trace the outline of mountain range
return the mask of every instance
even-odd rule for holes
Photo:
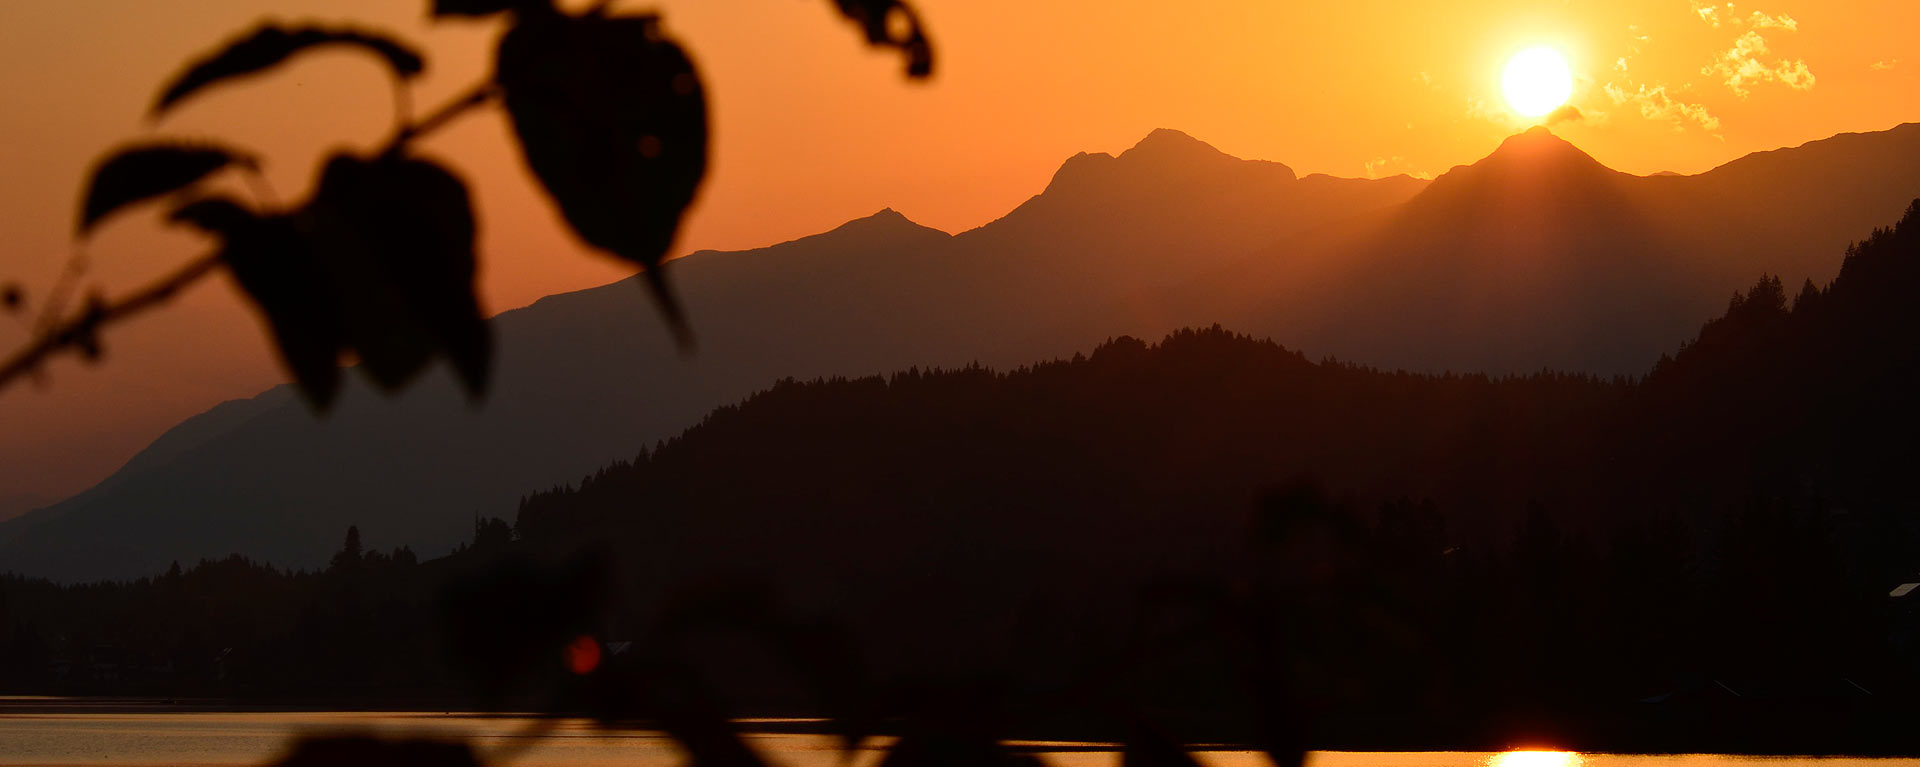
[[[359,524],[370,545],[442,552],[470,533],[474,516],[510,517],[523,494],[568,482],[692,425],[704,414],[778,381],[979,362],[1000,368],[1063,356],[1121,334],[1153,338],[1179,327],[1220,324],[1304,350],[1389,368],[1502,373],[1551,369],[1638,376],[1723,308],[1729,295],[1763,273],[1824,284],[1835,276],[1846,244],[1895,219],[1920,192],[1920,123],[1751,155],[1695,176],[1635,176],[1612,171],[1542,128],[1511,137],[1488,157],[1430,180],[1300,177],[1284,164],[1236,159],[1177,131],[1157,130],[1122,155],[1082,154],[1066,160],[1046,189],[996,221],[956,236],[917,225],[891,209],[812,237],[746,252],[699,252],[672,263],[701,346],[693,358],[681,357],[634,285],[622,283],[547,298],[492,320],[497,349],[493,388],[484,403],[469,405],[442,371],[395,399],[354,384],[325,419],[315,418],[285,386],[216,407],[168,431],[114,475],[82,494],[0,525],[0,569],[69,580],[141,577],[181,562],[239,551],[289,567],[323,564],[346,525]]]

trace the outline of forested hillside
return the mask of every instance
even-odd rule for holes
[[[515,522],[478,521],[471,547],[440,561],[360,552],[357,531],[324,574],[293,574],[242,561],[212,562],[136,583],[65,587],[22,578],[4,581],[5,692],[134,690],[381,696],[453,693],[474,678],[499,686],[536,656],[497,653],[582,634],[609,647],[676,654],[745,711],[820,711],[809,684],[748,641],[681,642],[689,604],[733,627],[804,626],[860,671],[839,680],[884,715],[918,692],[965,689],[1020,727],[1086,726],[1100,716],[1058,702],[1063,694],[1126,701],[1189,741],[1261,731],[1245,716],[1298,715],[1319,748],[1478,747],[1530,733],[1597,747],[1710,750],[1887,748],[1915,703],[1920,610],[1888,591],[1920,571],[1920,522],[1912,489],[1920,360],[1920,202],[1897,224],[1850,248],[1838,279],[1796,292],[1766,276],[1642,379],[1605,379],[1549,373],[1511,377],[1393,373],[1303,355],[1218,328],[1178,332],[1154,344],[1118,337],[1081,356],[1000,373],[978,367],[780,384],[570,486],[528,495]],[[101,677],[99,657],[134,658]]]

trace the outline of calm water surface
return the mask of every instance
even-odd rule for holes
[[[683,755],[667,737],[649,732],[606,734],[579,720],[546,721],[481,715],[373,712],[254,712],[16,713],[0,708],[0,766],[106,766],[228,767],[264,764],[280,754],[294,734],[345,732],[467,738],[491,764],[501,767],[680,767]],[[1365,753],[1317,752],[1310,757],[1308,767],[1783,767],[1789,763],[1834,767],[1920,767],[1920,759],[1764,759],[1707,755],[1657,756],[1581,755],[1546,752],[1484,753]],[[843,767],[835,738],[808,734],[752,734],[747,741],[777,767]],[[1029,744],[1040,748],[1048,767],[1118,767],[1118,752],[1067,744]],[[1205,767],[1255,767],[1267,764],[1259,754],[1240,752],[1209,752],[1198,755]],[[857,756],[850,767],[875,767],[888,741],[881,738]],[[545,726],[541,737],[529,737],[530,731]],[[1074,750],[1046,751],[1056,745]]]

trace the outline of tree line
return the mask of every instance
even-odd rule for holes
[[[1851,247],[1837,279],[1789,293],[1773,276],[1732,297],[1727,311],[1639,380],[1544,372],[1521,377],[1393,372],[1304,354],[1217,328],[1182,330],[1154,344],[1118,337],[1083,355],[1000,373],[979,367],[780,383],[578,483],[527,495],[514,521],[478,520],[473,541],[448,558],[360,551],[356,530],[324,573],[290,573],[234,557],[131,583],[62,586],[17,577],[2,581],[3,691],[398,698],[470,695],[489,705],[587,712],[614,723],[644,720],[717,755],[732,754],[722,713],[822,713],[851,741],[887,729],[916,742],[992,744],[1012,735],[1084,735],[1133,743],[1244,742],[1284,755],[1306,748],[1494,748],[1532,737],[1580,748],[1718,751],[1898,751],[1918,697],[1920,607],[1889,591],[1920,572],[1920,522],[1908,476],[1919,448],[1913,392],[1920,381],[1920,201],[1896,224]],[[105,662],[121,676],[78,675]]]

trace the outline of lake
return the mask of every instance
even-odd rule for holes
[[[0,764],[8,767],[86,765],[221,767],[264,764],[280,754],[294,735],[312,733],[356,733],[427,735],[470,740],[488,764],[503,767],[555,767],[568,766],[679,767],[682,754],[674,743],[657,732],[605,733],[584,720],[539,720],[521,717],[454,713],[386,712],[153,712],[107,706],[95,711],[0,705]],[[1705,755],[1654,756],[1573,754],[1558,752],[1473,753],[1469,752],[1384,753],[1315,752],[1308,767],[1744,767],[1804,764],[1825,767],[1920,767],[1920,759],[1764,758]],[[836,738],[813,734],[747,734],[748,743],[778,767],[842,767]],[[1118,752],[1100,744],[1021,743],[1036,750],[1050,767],[1112,767],[1118,765]],[[1211,750],[1197,755],[1205,767],[1253,767],[1266,764],[1262,754]],[[874,767],[891,741],[876,738],[847,767]]]

